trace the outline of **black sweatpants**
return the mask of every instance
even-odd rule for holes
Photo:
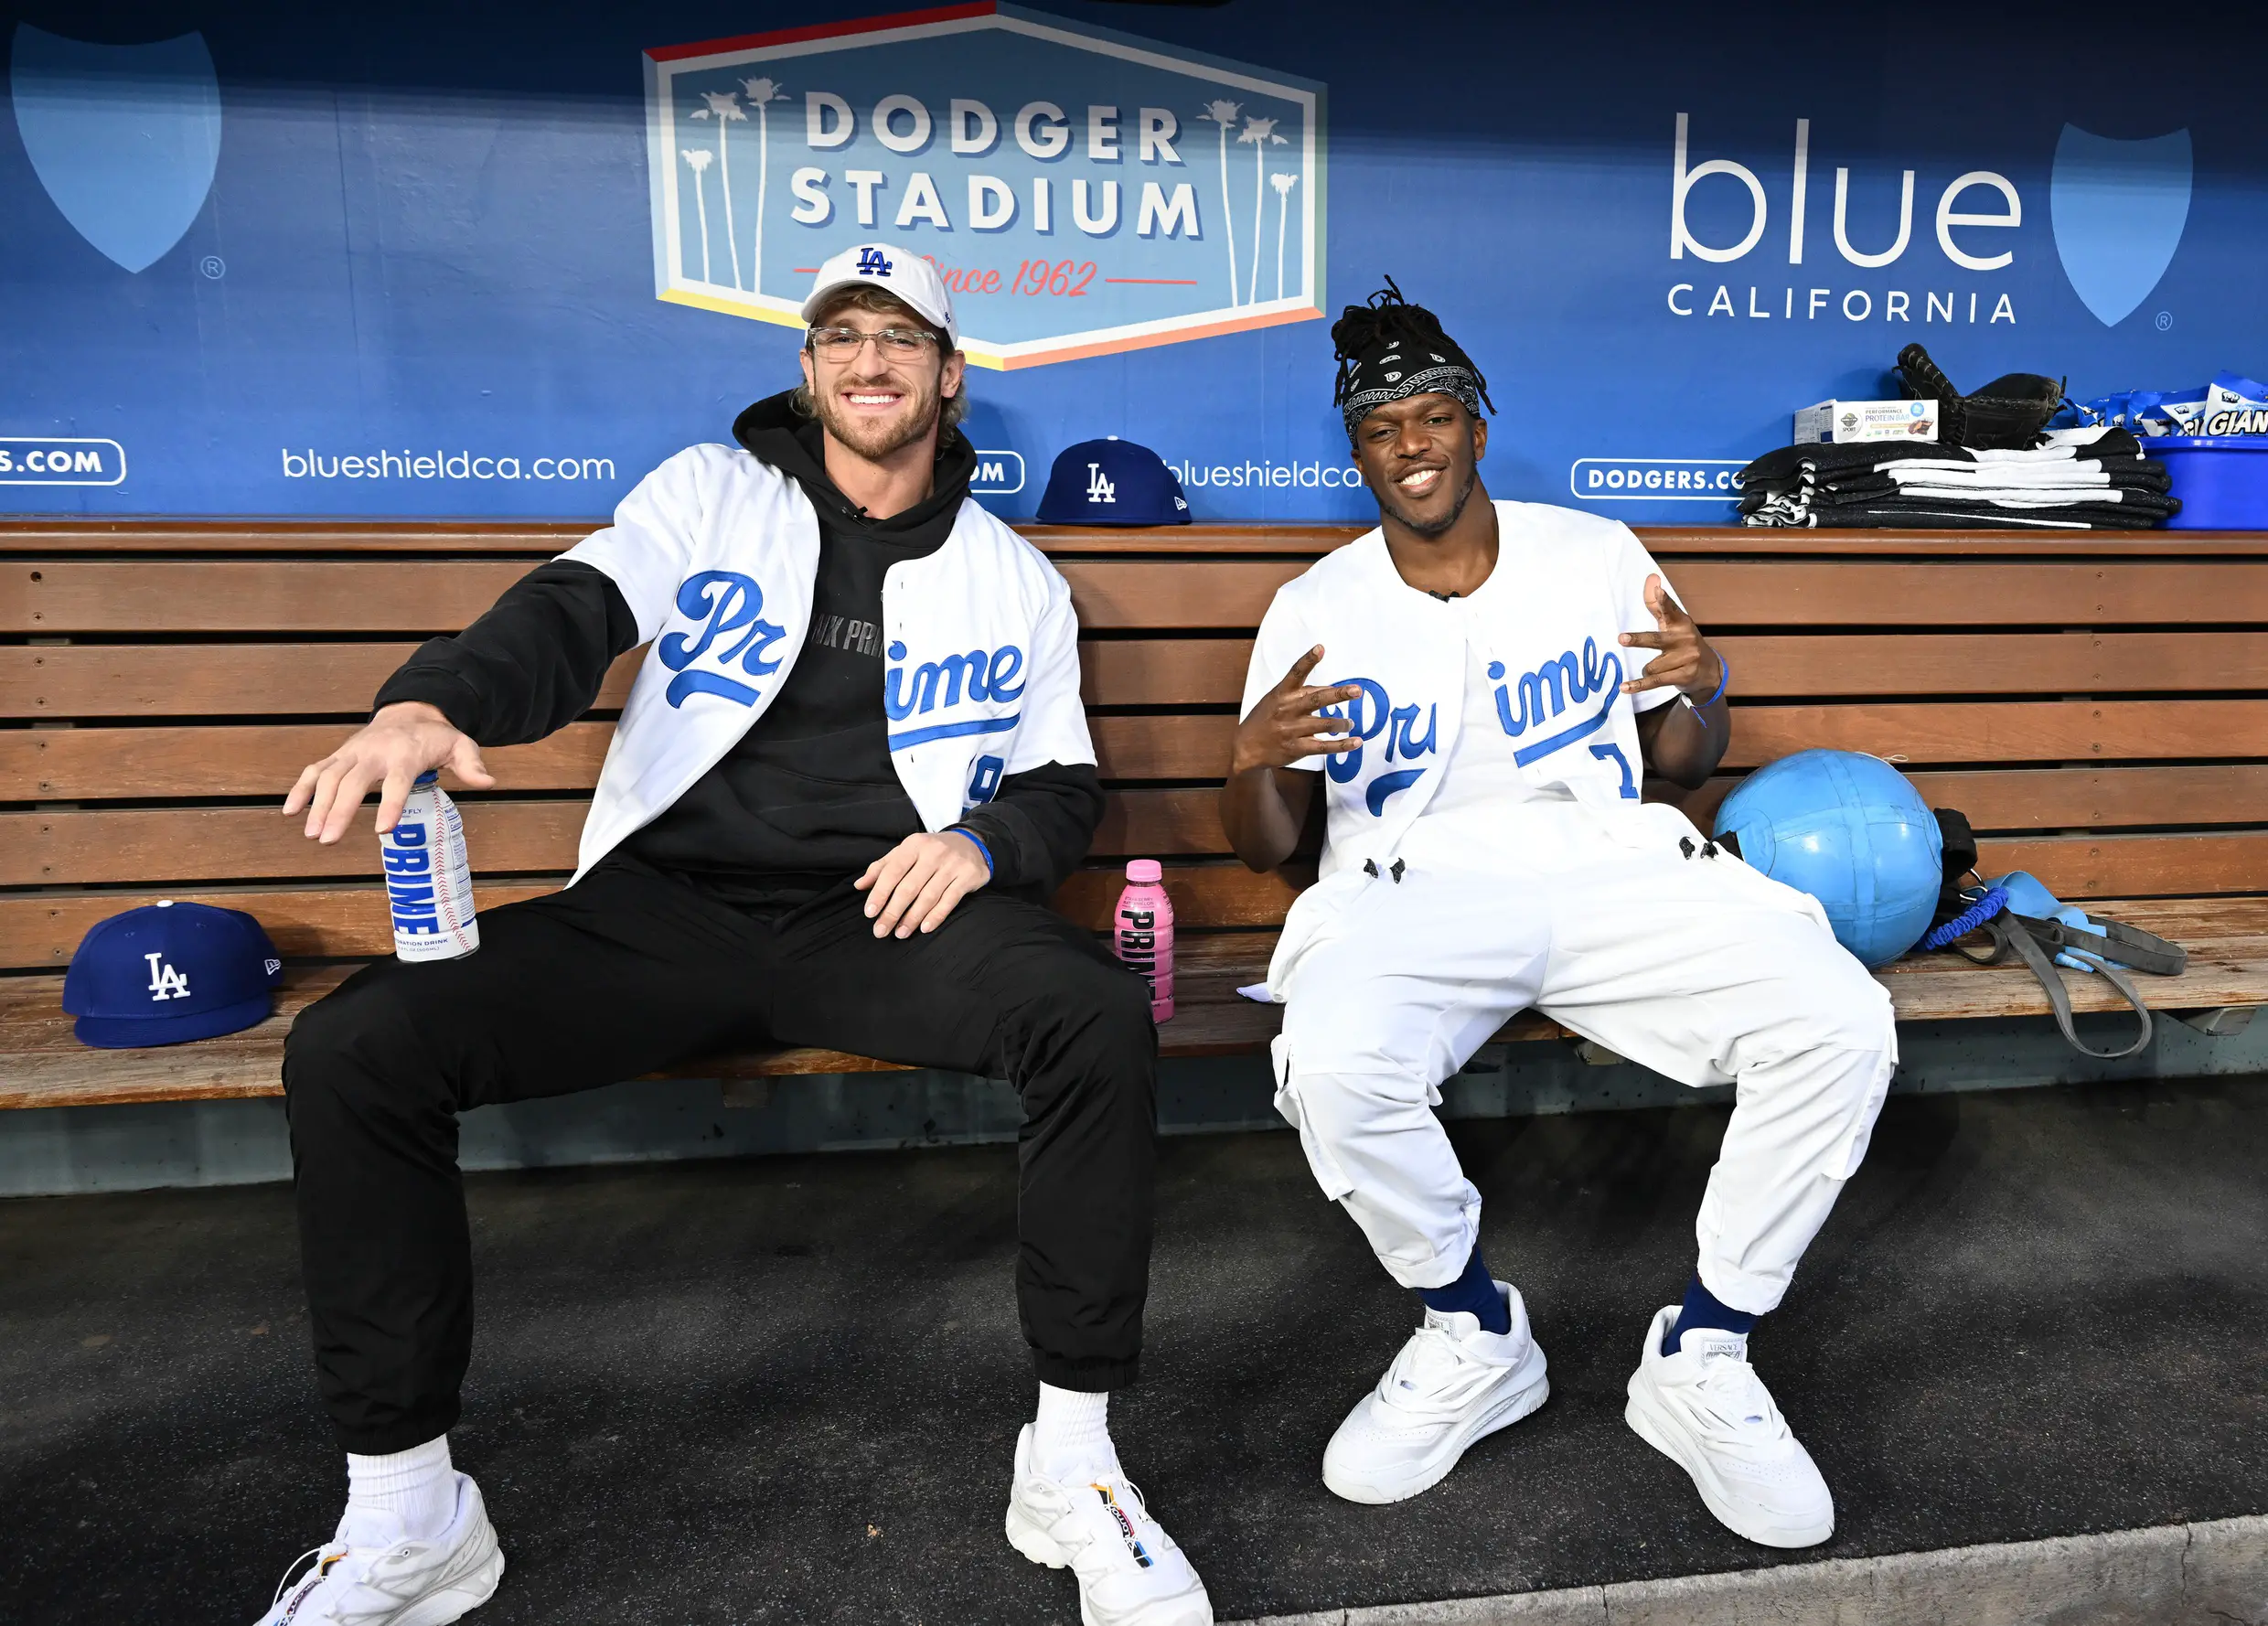
[[[299,1017],[284,1060],[303,1257],[320,1387],[343,1446],[351,1452],[390,1453],[435,1439],[456,1420],[474,1327],[468,1228],[457,1161],[457,1114],[465,1107],[592,1089],[752,1041],[838,1048],[891,1060],[1007,1077],[1022,1095],[1017,1282],[1022,1327],[1043,1380],[1068,1389],[1104,1392],[1135,1381],[1151,1235],[1155,1037],[1145,985],[1085,933],[1044,907],[986,891],[968,896],[933,935],[877,940],[849,883],[784,915],[750,913],[628,858],[615,858],[567,891],[484,913],[476,954],[439,963],[375,962]]]

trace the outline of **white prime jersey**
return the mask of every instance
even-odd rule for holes
[[[1498,502],[1499,560],[1491,578],[1471,594],[1443,602],[1402,580],[1377,530],[1328,556],[1278,591],[1258,631],[1242,706],[1246,716],[1304,653],[1320,643],[1326,652],[1309,681],[1361,689],[1347,710],[1360,748],[1294,765],[1325,776],[1329,811],[1323,875],[1394,859],[1415,839],[1429,846],[1456,830],[1483,842],[1530,804],[1581,804],[1611,826],[1638,803],[1641,766],[1636,714],[1676,698],[1673,690],[1623,695],[1620,685],[1643,669],[1653,652],[1619,646],[1621,632],[1656,630],[1643,588],[1659,568],[1626,525],[1553,505]]]

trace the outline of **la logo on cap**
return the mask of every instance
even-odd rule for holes
[[[153,951],[143,956],[150,967],[150,990],[154,1000],[188,997],[189,988],[187,978],[171,965],[164,964],[164,951]]]

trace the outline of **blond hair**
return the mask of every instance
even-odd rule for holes
[[[819,309],[809,326],[831,326],[842,314],[854,310],[887,316],[910,316],[938,339],[941,359],[950,354],[948,339],[897,296],[870,283],[842,288]],[[965,374],[961,390],[941,401],[939,415],[940,446],[947,433],[956,429],[965,418],[969,405]],[[818,416],[808,385],[799,384],[790,395],[791,409],[805,419]],[[809,348],[808,332],[805,348]]]

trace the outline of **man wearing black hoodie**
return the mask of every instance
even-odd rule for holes
[[[479,747],[538,740],[589,709],[615,659],[648,643],[585,827],[579,873],[566,891],[487,913],[477,954],[428,964],[378,961],[299,1018],[284,1064],[319,1385],[348,1457],[350,1494],[334,1542],[282,1589],[266,1622],[424,1626],[455,1620],[491,1596],[504,1564],[476,1487],[448,1457],[472,1331],[469,1238],[455,1151],[462,1108],[593,1088],[751,1041],[845,1048],[906,1063],[1008,1076],[1024,1098],[1017,1289],[1041,1384],[1038,1417],[1018,1439],[1006,1534],[1027,1558],[1075,1570],[1090,1626],[1210,1626],[1204,1585],[1126,1480],[1107,1428],[1107,1392],[1135,1379],[1150,1235],[1155,1038],[1143,985],[1044,903],[1086,850],[1103,803],[1078,697],[1075,622],[1061,577],[967,496],[975,455],[956,426],[966,404],[950,299],[931,266],[891,245],[864,244],[827,262],[804,309],[803,386],[747,408],[733,427],[741,449],[698,446],[666,462],[622,503],[612,527],[521,580],[464,634],[426,643],[380,690],[372,722],[302,776],[284,805],[316,840],[337,841],[373,786],[388,829],[419,774],[444,766],[469,786],[491,786]]]

